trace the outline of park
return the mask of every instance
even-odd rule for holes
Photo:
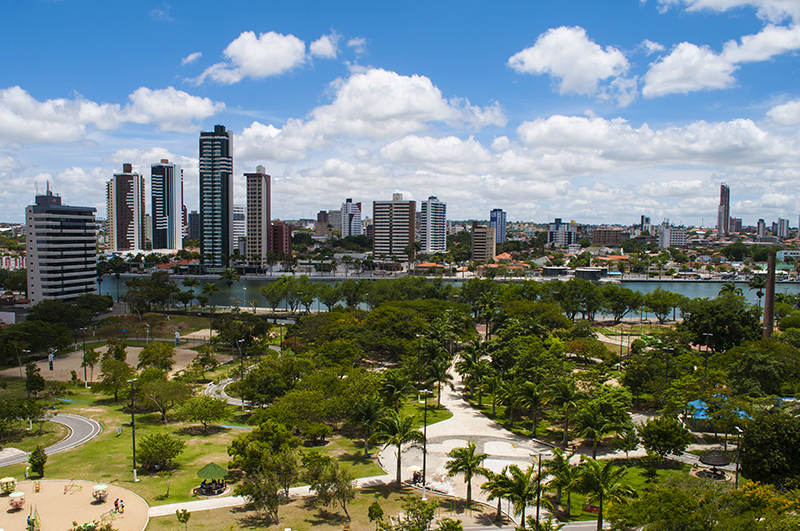
[[[178,310],[159,298],[164,278],[149,286],[156,294],[131,315],[100,308],[85,323],[75,323],[68,307],[38,307],[25,327],[0,330],[6,367],[0,371],[0,476],[15,478],[15,487],[0,497],[15,525],[25,525],[32,513],[43,530],[95,522],[110,529],[344,529],[411,529],[417,520],[446,529],[481,526],[543,527],[587,521],[635,526],[659,517],[653,505],[675,503],[672,519],[790,523],[797,479],[792,453],[781,447],[785,468],[765,467],[758,451],[800,433],[793,415],[776,409],[774,397],[794,397],[799,358],[792,319],[799,303],[790,296],[781,299],[780,332],[761,340],[760,308],[725,290],[715,300],[682,299],[660,289],[645,300],[617,286],[598,287],[584,281],[503,284],[474,278],[458,288],[422,278],[331,284],[325,311],[312,312],[298,303],[288,311],[195,306]],[[81,434],[65,420],[73,417],[95,422],[100,427],[74,446],[61,444]],[[308,297],[309,284],[286,278],[278,282],[286,291],[272,297]],[[632,313],[645,304],[657,318],[644,321]],[[17,352],[32,350],[45,356],[23,364]],[[36,344],[43,328],[61,344]],[[746,506],[755,495],[771,500],[763,506]],[[697,477],[705,468],[713,470],[719,481]],[[117,498],[125,500],[125,513],[113,510]],[[20,509],[12,509],[11,500],[23,498]],[[695,494],[675,500],[676,491]],[[715,449],[722,459],[705,458]],[[713,498],[716,509],[701,505]]]

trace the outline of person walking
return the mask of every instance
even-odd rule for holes
[[[125,509],[124,501],[120,499],[119,504],[119,511],[120,513],[124,513],[124,507]]]
[[[119,498],[116,498],[114,502],[114,511],[115,513],[119,511]]]

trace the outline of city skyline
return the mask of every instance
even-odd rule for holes
[[[6,186],[0,202],[9,222],[21,222],[37,184],[67,196],[80,189],[83,203],[105,213],[103,185],[125,161],[144,176],[149,166],[165,158],[184,168],[185,203],[189,211],[199,209],[197,134],[223,123],[234,135],[234,198],[240,204],[247,195],[244,174],[261,164],[272,177],[276,219],[312,218],[347,197],[366,205],[397,192],[418,203],[433,195],[447,199],[449,219],[483,219],[492,208],[503,208],[510,220],[546,222],[558,217],[590,224],[633,223],[639,215],[714,228],[720,182],[731,186],[730,212],[749,226],[759,218],[797,220],[800,100],[797,78],[800,6],[776,0],[653,0],[616,3],[613,10],[591,1],[493,5],[476,2],[406,3],[402,6],[306,4],[227,6],[223,22],[202,1],[190,4],[20,3],[9,6],[3,23],[4,85],[0,86],[0,177]],[[118,39],[120,20],[139,31],[159,35],[159,39]]]

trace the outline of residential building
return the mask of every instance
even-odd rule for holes
[[[292,234],[290,226],[281,220],[274,220],[270,227],[270,233],[269,250],[277,256],[281,256],[288,257],[292,256],[291,243]]]
[[[241,239],[245,239],[247,235],[247,209],[245,205],[234,205],[233,210],[233,231],[234,243],[237,244]]]
[[[737,218],[731,217],[729,221],[729,233],[734,234],[739,234],[742,230],[742,218]]]
[[[416,201],[404,201],[402,193],[394,193],[391,201],[373,201],[373,257],[377,259],[392,258],[402,261],[408,261],[406,248],[415,243],[415,223]]]
[[[353,203],[351,198],[347,198],[341,209],[341,237],[344,238],[350,236],[359,236],[363,234],[361,222],[361,203]]]
[[[152,250],[153,232],[153,222],[151,214],[145,214],[145,244],[143,249],[148,250]]]
[[[489,226],[495,229],[496,239],[496,243],[504,243],[506,240],[506,213],[501,209],[495,208],[490,213],[490,221]]]
[[[196,211],[191,211],[188,215],[188,240],[197,240],[201,237],[200,226],[200,214]]]
[[[494,260],[496,253],[496,236],[494,228],[480,225],[476,222],[472,223],[472,247],[471,260],[478,262],[486,262],[490,260]]]
[[[620,228],[614,227],[598,227],[593,230],[592,235],[592,246],[609,247],[618,247],[624,239],[624,233]]]
[[[57,299],[72,301],[85,294],[97,294],[97,279],[96,233],[95,208],[63,205],[60,196],[54,195],[48,187],[46,193],[35,197],[35,204],[26,208],[26,241],[28,297],[34,304],[46,299]]]
[[[341,236],[342,228],[342,210],[329,210],[328,213],[328,218],[331,225],[333,231],[338,231]]]
[[[780,218],[779,217],[777,225],[777,231],[775,235],[779,238],[789,238],[790,235],[789,220]]]
[[[757,223],[757,237],[760,238],[764,238],[766,235],[766,225],[764,219],[759,219]]]
[[[325,224],[329,223],[329,215],[328,211],[322,210],[317,213],[316,224],[321,224],[319,223]]]
[[[548,243],[552,243],[560,247],[566,247],[579,241],[576,222],[571,220],[569,224],[562,222],[561,218],[555,218],[553,223],[550,223],[548,227]]]
[[[718,214],[717,229],[718,237],[723,238],[729,235],[730,203],[730,189],[728,185],[723,182],[720,187],[720,198],[718,210]]]
[[[447,246],[446,235],[447,237],[446,204],[440,201],[434,196],[430,196],[427,200],[421,202],[420,239],[422,253],[427,254],[445,253]]]
[[[247,189],[247,228],[246,232],[247,238],[247,248],[248,258],[264,265],[267,260],[267,254],[270,250],[271,190],[271,176],[266,174],[264,166],[259,165],[254,173],[244,173]]]
[[[159,163],[151,165],[151,207],[153,228],[152,239],[152,248],[178,250],[182,248],[183,236],[183,168],[163,158]]]
[[[676,227],[671,225],[667,219],[661,226],[659,238],[659,249],[665,249],[673,247],[681,248],[686,247],[686,230],[682,227]]]
[[[227,263],[227,259],[233,250],[233,133],[226,130],[225,126],[215,125],[213,132],[200,132],[199,151],[200,238],[200,253],[213,266],[220,267]]]
[[[115,173],[106,186],[107,220],[107,244],[112,251],[125,251],[144,250],[146,246],[145,193],[145,183],[141,174],[133,172],[131,163],[124,163],[122,173]]]

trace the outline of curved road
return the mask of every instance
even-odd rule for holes
[[[45,449],[46,454],[50,455],[69,450],[87,442],[100,434],[102,428],[98,422],[88,418],[71,414],[59,413],[51,418],[50,421],[64,425],[70,430],[70,434],[63,440]],[[0,467],[23,463],[28,460],[29,453],[23,452],[0,460]]]

